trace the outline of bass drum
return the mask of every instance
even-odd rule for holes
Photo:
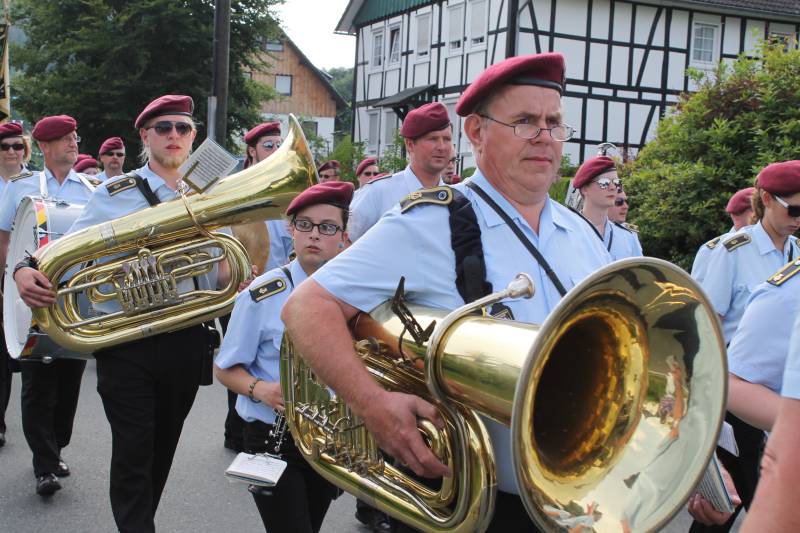
[[[83,211],[84,205],[31,196],[23,198],[17,210],[9,242],[4,279],[3,316],[3,327],[7,349],[12,358],[22,360],[42,360],[47,361],[57,358],[69,357],[86,359],[89,354],[79,354],[60,347],[39,331],[33,319],[31,310],[20,298],[13,276],[13,270],[15,265],[37,249],[63,236]],[[88,300],[80,307],[88,309]]]

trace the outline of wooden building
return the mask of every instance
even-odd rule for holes
[[[605,140],[635,152],[652,137],[658,120],[682,92],[694,89],[686,70],[690,67],[711,72],[720,60],[731,61],[741,53],[754,50],[760,38],[778,38],[795,45],[800,27],[800,1],[792,0],[548,0],[350,0],[336,31],[356,35],[353,137],[366,142],[369,154],[380,154],[392,141],[399,117],[425,101],[440,100],[449,108],[454,126],[454,141],[463,159],[462,166],[472,166],[470,148],[453,108],[462,91],[488,66],[511,56],[557,50],[566,56],[567,84],[563,101],[566,121],[578,131],[574,140],[566,144],[563,150],[575,164],[596,153],[596,145]]]

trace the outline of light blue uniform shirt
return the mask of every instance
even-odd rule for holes
[[[283,218],[279,220],[269,220],[265,221],[269,235],[269,257],[265,268],[265,272],[284,265],[289,262],[289,256],[293,249],[292,238],[289,233],[288,226],[289,222]]]
[[[640,257],[643,255],[642,248],[637,233],[607,219],[606,221],[603,238],[603,243],[614,261],[631,257]]]
[[[729,371],[739,377],[749,382],[762,385],[779,394],[793,326],[800,310],[800,273],[789,278],[779,286],[766,282],[759,284],[753,292],[748,302],[741,320],[728,348]]]
[[[783,383],[781,391],[781,395],[785,397],[800,400],[800,332],[797,331],[800,326],[800,316],[794,323],[792,329],[793,333],[790,340],[788,355],[783,376]]]
[[[404,198],[411,193],[424,187],[409,165],[402,171],[391,176],[371,181],[362,187],[363,191],[354,197],[350,207],[351,213],[348,232],[351,242],[355,242],[368,230],[375,225],[384,214],[397,205]],[[439,185],[443,185],[440,179]]]
[[[286,285],[286,289],[258,302],[254,301],[248,288],[238,294],[223,342],[214,363],[223,370],[240,364],[253,376],[268,382],[280,382],[280,348],[285,326],[280,318],[282,308],[294,287],[279,267],[265,273],[255,279],[249,287],[254,289],[275,279],[281,279]],[[250,422],[258,420],[269,424],[274,423],[274,412],[271,406],[251,401],[247,395],[237,395],[236,410],[245,421]],[[287,265],[295,285],[305,280],[307,276],[297,260]]]
[[[312,278],[337,298],[366,313],[393,296],[402,275],[406,278],[405,287],[409,300],[421,305],[450,310],[465,304],[456,288],[455,257],[450,240],[449,209],[436,205],[419,205],[402,214],[398,206],[391,210],[362,238],[315,273]],[[482,188],[516,223],[547,260],[567,290],[612,260],[597,235],[583,220],[563,206],[548,198],[542,211],[538,236],[504,197],[492,187],[479,171],[470,179]],[[480,229],[488,280],[495,290],[501,290],[520,272],[529,273],[537,286],[532,299],[504,302],[512,311],[516,321],[542,323],[561,297],[550,279],[497,213],[463,183],[453,186],[472,201]],[[484,418],[496,452],[499,488],[505,492],[519,493],[511,463],[510,431],[505,426]]]
[[[707,242],[700,246],[696,254],[691,270],[691,276],[700,284],[705,276],[712,251],[717,247],[725,240],[736,232],[735,228],[733,226],[729,231]]]
[[[105,169],[94,176],[96,178],[104,182],[110,179],[106,173]],[[113,176],[116,177],[118,176]]]
[[[34,171],[30,176],[7,182],[0,198],[0,230],[10,232],[13,224],[17,208],[24,197],[29,196],[40,196],[40,171]],[[81,179],[80,175],[72,169],[61,184],[48,169],[45,170],[47,195],[51,199],[63,201],[73,204],[86,204],[93,192]]]
[[[711,253],[705,275],[700,282],[716,311],[722,318],[723,332],[726,342],[730,342],[744,312],[745,307],[752,291],[788,262],[800,256],[800,249],[794,236],[790,236],[785,244],[783,252],[776,250],[770,238],[760,223],[744,227],[734,234],[722,240]],[[726,248],[725,243],[743,234],[749,235],[751,241],[730,251]]]

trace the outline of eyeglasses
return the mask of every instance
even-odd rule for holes
[[[479,116],[505,126],[512,128],[516,136],[528,140],[535,139],[540,135],[542,131],[547,131],[550,135],[552,139],[558,142],[564,142],[570,140],[574,134],[574,130],[571,126],[564,124],[560,124],[550,128],[540,128],[533,124],[525,123],[508,124],[495,119],[487,115],[480,114]]]
[[[334,178],[340,175],[335,171],[331,171],[333,172],[324,172],[320,174],[320,177],[323,178]]]
[[[621,198],[617,198],[616,200],[615,198],[614,204],[615,206],[620,207],[623,205],[627,205],[628,203],[627,199]]]
[[[621,183],[622,183],[620,178],[613,178],[615,179],[607,178],[602,178],[595,181],[595,182],[601,190],[605,190],[612,184],[617,188],[621,187]],[[616,206],[616,200],[615,203]]]
[[[173,121],[159,121],[145,129],[154,129],[157,134],[162,136],[167,135],[173,131],[173,127],[180,137],[188,135],[193,129],[191,124],[187,122]]]
[[[54,142],[61,141],[63,141],[69,143],[74,142],[78,145],[81,141],[81,137],[78,135],[73,136],[67,135],[55,140]]]
[[[779,204],[786,208],[788,213],[789,217],[795,218],[800,217],[800,206],[796,205],[791,205],[781,198],[775,195],[775,198]]]
[[[18,151],[23,151],[25,147],[23,143],[14,143],[12,144],[0,143],[0,151],[9,151],[13,149],[13,150]]]
[[[303,232],[311,232],[316,227],[321,235],[332,236],[339,231],[344,231],[342,227],[335,224],[324,222],[316,224],[307,219],[295,219],[292,223],[297,230]]]
[[[359,175],[363,176],[370,177],[380,174],[379,173],[378,171],[372,172],[374,171],[364,171]]]
[[[262,143],[262,147],[269,150],[280,147],[282,143],[281,141],[266,141]]]
[[[108,152],[104,154],[101,155],[104,155],[118,157],[125,157],[125,152]]]

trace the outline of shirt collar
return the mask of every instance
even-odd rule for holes
[[[164,179],[154,172],[149,166],[149,164],[145,164],[144,166],[136,170],[135,173],[142,177],[144,179],[146,179],[151,189],[155,192],[158,188],[162,186],[166,186]]]
[[[758,221],[753,227],[752,225],[751,237],[761,255],[765,255],[773,251],[776,251],[775,247],[771,239],[763,227],[761,221]]]
[[[421,181],[416,175],[409,164],[404,170],[405,174],[405,178],[410,187],[414,190],[425,188]],[[445,184],[440,177],[437,185],[440,186]]]
[[[65,179],[65,181],[70,180],[75,182],[82,183],[78,174],[74,169],[71,169]],[[45,175],[48,181],[52,179],[58,182],[54,175],[49,169],[45,167]]]

